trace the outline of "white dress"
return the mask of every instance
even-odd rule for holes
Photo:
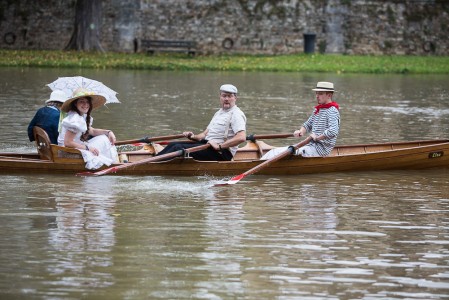
[[[81,153],[86,164],[86,168],[91,170],[100,168],[103,164],[108,166],[118,161],[118,154],[115,146],[111,144],[107,136],[103,135],[96,136],[86,142],[81,141],[81,135],[87,130],[86,119],[86,115],[82,116],[71,110],[62,121],[61,126],[61,130],[58,137],[58,145],[64,146],[64,138],[67,131],[75,133],[74,141],[88,146],[89,147],[94,147],[98,149],[100,154],[97,156],[86,150],[80,150]],[[93,120],[91,117],[91,125]]]

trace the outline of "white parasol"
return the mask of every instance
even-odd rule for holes
[[[53,82],[47,85],[52,91],[61,90],[67,94],[65,95],[71,96],[75,90],[81,87],[100,95],[106,97],[106,104],[111,103],[121,103],[116,96],[118,92],[116,92],[105,85],[101,82],[80,76],[75,76],[73,77],[60,77]]]

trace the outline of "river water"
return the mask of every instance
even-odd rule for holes
[[[1,174],[2,187],[0,191],[0,299],[449,299],[449,170],[436,170],[341,173],[298,176],[249,176],[235,186],[212,187],[218,178],[201,177],[109,176],[83,178],[69,175],[21,174]],[[234,83],[241,93],[237,102],[248,117],[248,133],[260,134],[292,132],[310,114],[315,103],[312,88],[319,80],[333,81],[338,91],[335,99],[341,106],[342,124],[338,144],[449,138],[449,76],[423,75],[359,75],[276,73],[169,72],[102,70],[0,68],[0,151],[33,152],[35,148],[27,139],[25,127],[50,93],[45,85],[58,77],[80,75],[101,81],[117,91],[122,104],[113,104],[94,112],[94,127],[113,129],[119,140],[203,130],[218,107],[218,87],[224,83]],[[269,144],[284,145],[292,140],[269,140]]]

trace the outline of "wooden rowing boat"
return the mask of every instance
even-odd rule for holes
[[[296,156],[291,156],[274,163],[257,173],[263,175],[293,175],[318,173],[383,170],[409,170],[439,168],[449,168],[449,140],[423,140],[417,141],[336,146],[328,157],[305,158]],[[176,158],[169,161],[149,163],[121,169],[118,175],[158,175],[197,176],[201,175],[228,176],[239,174],[256,166],[262,162],[259,158],[273,147],[262,141],[249,141],[239,149],[233,161],[225,162],[215,162],[197,161],[191,158]],[[84,162],[77,150],[50,144],[45,132],[36,134],[38,152],[30,154],[24,153],[0,153],[0,173],[20,172],[27,173],[69,173],[74,174],[85,171]],[[136,151],[121,152],[120,155],[126,155],[128,163],[137,161],[151,157],[163,147],[159,144],[147,144],[140,149]],[[123,162],[115,166],[123,165]]]

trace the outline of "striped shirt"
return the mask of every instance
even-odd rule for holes
[[[317,114],[312,113],[308,120],[302,125],[307,131],[309,133],[313,133],[318,136],[323,135],[327,137],[323,140],[317,141],[312,141],[308,144],[314,147],[321,156],[326,156],[330,154],[336,143],[337,137],[339,133],[340,123],[340,116],[339,111],[336,107],[331,107],[326,109],[322,107]]]

